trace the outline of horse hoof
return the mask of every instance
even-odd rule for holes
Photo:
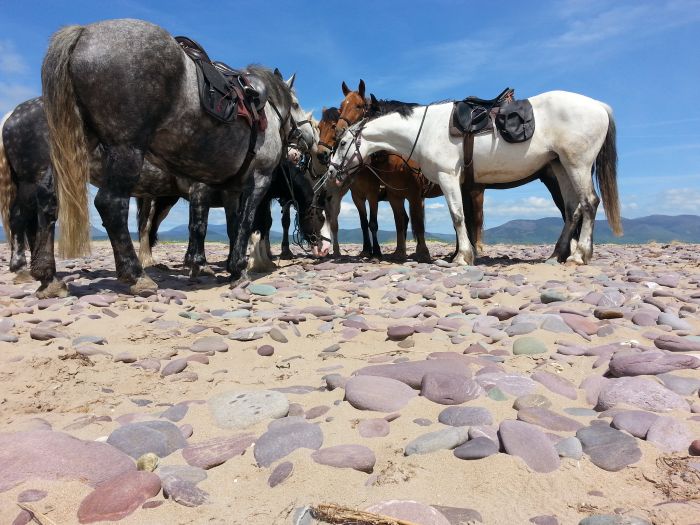
[[[585,265],[586,263],[580,253],[575,253],[571,255],[566,259],[566,263],[571,263],[577,265]]]
[[[21,284],[33,282],[35,279],[31,275],[29,271],[25,269],[21,269],[23,270],[18,271],[13,279],[13,284]]]
[[[142,275],[130,288],[130,293],[136,296],[146,297],[152,295],[156,293],[158,288],[156,283],[152,279],[146,275]]]
[[[370,258],[371,254],[371,252],[363,250],[363,251],[360,252],[359,257],[362,258]]]
[[[284,250],[286,251],[282,251],[280,255],[280,259],[286,260],[290,260],[294,258],[294,254],[289,250]]]
[[[416,261],[420,263],[429,263],[431,262],[431,258],[429,254],[420,254],[416,253],[415,258]]]
[[[57,298],[63,298],[68,296],[69,294],[67,286],[65,282],[54,279],[47,285],[43,285],[37,290],[35,295],[38,299]]]
[[[166,264],[162,263],[156,263],[152,265],[152,268],[163,272],[168,272],[171,270],[170,269]]]

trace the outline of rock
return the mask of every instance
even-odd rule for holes
[[[254,283],[247,286],[247,291],[251,294],[261,296],[269,296],[273,295],[277,293],[277,289],[271,285]]]
[[[624,312],[617,308],[607,308],[603,307],[601,308],[596,308],[593,313],[595,317],[602,320],[606,320],[622,318],[624,317]]]
[[[384,437],[388,435],[390,431],[390,423],[383,418],[376,418],[374,419],[369,419],[360,421],[357,428],[361,437],[367,438],[380,437]]]
[[[416,392],[404,383],[385,377],[365,375],[360,375],[349,378],[345,386],[345,399],[355,408],[362,410],[371,410],[385,412],[391,412],[399,410],[405,406],[412,398],[417,396]]]
[[[387,336],[389,340],[396,341],[400,341],[414,334],[415,330],[412,326],[402,325],[398,325],[396,326],[392,326],[387,328]]]
[[[597,466],[605,470],[615,472],[631,464],[635,463],[641,459],[642,454],[636,443],[635,438],[618,430],[599,424],[577,430],[576,437],[582,442],[583,451],[590,456],[591,461]]]
[[[545,344],[537,338],[527,336],[529,337],[522,337],[516,340],[513,345],[513,355],[528,355],[548,352]]]
[[[640,377],[624,377],[608,381],[600,392],[595,410],[603,411],[612,408],[621,403],[634,406],[641,409],[656,412],[663,412],[675,410],[689,411],[689,405],[683,398],[654,381]]]
[[[583,333],[589,335],[595,335],[599,328],[599,324],[591,320],[586,317],[579,315],[567,313],[561,313],[560,316],[571,329],[578,333]]]
[[[548,389],[553,392],[573,400],[577,400],[577,390],[573,384],[566,379],[560,376],[543,370],[535,371],[531,376],[532,379],[544,385]]]
[[[472,525],[477,522],[482,523],[483,519],[481,515],[478,511],[472,509],[452,507],[436,505],[431,506],[447,518],[451,525]]]
[[[338,468],[351,468],[362,472],[371,473],[376,462],[376,458],[374,452],[365,446],[349,444],[351,445],[340,445],[321,449],[316,451],[311,454],[312,459],[317,463]]]
[[[255,440],[254,434],[241,434],[236,436],[212,439],[185,447],[182,452],[183,457],[188,464],[206,470],[222,464],[234,456],[242,455],[246,450]]]
[[[64,334],[56,330],[49,328],[43,328],[38,326],[30,328],[29,334],[32,339],[40,341],[47,341],[55,338],[59,338],[66,337]]]
[[[499,425],[499,432],[502,444],[506,452],[511,455],[515,455],[523,459],[532,470],[543,473],[555,471],[560,465],[559,455],[551,442],[544,433],[537,429],[537,427],[523,421],[505,420]]]
[[[82,501],[78,509],[77,515],[80,523],[91,523],[99,521],[117,521],[131,514],[147,500],[157,495],[161,488],[161,479],[151,472],[131,471],[119,475],[102,483]]]
[[[663,312],[658,316],[657,320],[657,324],[670,326],[673,330],[683,330],[688,331],[693,329],[692,325],[686,321],[671,313]]]
[[[478,437],[468,441],[454,449],[453,453],[457,458],[466,460],[481,459],[500,452],[497,444],[489,438],[483,437]]]
[[[633,436],[641,439],[645,438],[650,426],[659,416],[656,414],[649,412],[634,410],[620,412],[614,415],[611,424],[613,428],[626,431]]]
[[[689,352],[700,353],[700,342],[684,337],[680,337],[669,334],[661,334],[654,339],[654,343],[657,348],[674,352]]]
[[[439,404],[452,405],[460,404],[476,398],[484,392],[482,388],[474,380],[459,374],[440,372],[428,372],[423,377],[421,385],[421,395],[434,402]]]
[[[652,351],[634,353],[617,353],[612,356],[609,365],[609,373],[614,376],[618,377],[644,375],[653,375],[665,373],[676,370],[687,369],[694,369],[700,367],[700,359],[694,356],[678,354],[670,354],[662,352]]]
[[[416,525],[450,525],[450,522],[438,511],[434,508],[416,501],[406,500],[391,500],[380,502],[365,509],[366,512],[377,514],[407,521]]]
[[[480,425],[491,425],[493,421],[492,415],[488,409],[481,407],[448,407],[441,412],[438,417],[439,422],[447,425],[456,427]]]
[[[286,416],[289,410],[289,401],[283,393],[267,390],[260,390],[256,391],[232,391],[219,394],[208,401],[209,409],[218,428],[243,429],[263,420],[280,418]]]
[[[270,475],[268,479],[268,485],[273,488],[281,483],[291,476],[293,472],[293,463],[288,461],[278,464],[273,470]]]
[[[567,301],[568,297],[564,294],[556,290],[550,290],[546,290],[541,293],[540,298],[541,302],[545,304],[550,304],[548,303],[563,301]]]
[[[535,525],[560,525],[559,520],[555,516],[547,515],[541,515],[529,519],[529,522]]]
[[[255,442],[254,455],[258,465],[262,467],[268,467],[273,463],[285,457],[298,448],[317,450],[323,445],[323,433],[318,425],[306,422],[303,418],[295,417],[287,417],[273,422],[268,430]]]
[[[167,419],[173,422],[179,422],[184,418],[187,413],[189,409],[188,405],[183,403],[179,403],[170,407],[160,414],[159,418]]]
[[[257,350],[258,355],[268,357],[268,356],[272,356],[274,353],[274,347],[270,345],[261,345]]]
[[[544,396],[539,394],[528,394],[517,397],[513,404],[513,408],[517,410],[533,407],[548,408],[551,406],[551,401]]]
[[[518,396],[529,394],[536,388],[537,383],[525,376],[517,374],[495,373],[486,373],[475,376],[475,380],[484,388],[488,391],[489,397],[493,398],[492,392],[496,390],[505,392],[511,395]],[[501,400],[505,399],[501,392]]]
[[[444,449],[453,449],[468,440],[468,427],[452,427],[433,432],[424,434],[413,440],[405,446],[404,455],[409,456],[415,454],[424,454]]]
[[[700,456],[700,439],[696,439],[690,444],[689,449],[689,453],[694,456]]]
[[[489,310],[487,313],[488,316],[492,316],[498,318],[499,321],[504,321],[509,319],[519,314],[519,310],[514,308],[502,307],[497,307]]]
[[[643,326],[643,327],[656,325],[656,317],[653,313],[646,311],[639,311],[633,315],[631,319],[632,323],[638,326]]]
[[[153,453],[162,458],[171,454],[175,451],[186,446],[186,442],[177,426],[167,421],[147,421],[127,424],[116,429],[108,436],[107,443],[124,452],[135,459],[140,457],[147,453]]]
[[[632,516],[615,514],[607,514],[605,515],[593,515],[579,521],[578,525],[652,525],[652,523],[645,519]]]
[[[424,375],[429,372],[436,372],[455,373],[469,377],[471,374],[469,365],[467,363],[457,359],[430,359],[432,360],[402,362],[394,364],[376,365],[367,367],[360,369],[355,372],[358,376],[378,376],[398,380],[416,389],[420,389]],[[460,354],[454,354],[456,357]]]
[[[271,338],[275,341],[283,344],[288,342],[288,339],[283,332],[279,328],[275,327],[274,327],[270,330],[269,334]]]
[[[149,452],[139,457],[136,462],[137,470],[142,471],[149,472],[153,472],[157,468],[159,461],[158,455]]]
[[[696,394],[700,388],[700,379],[676,376],[671,374],[663,374],[656,377],[661,379],[665,387],[674,392],[682,396],[690,396]]]
[[[29,503],[39,501],[45,498],[49,494],[45,491],[41,490],[30,489],[20,492],[17,496],[17,502],[22,503]]]
[[[228,352],[228,345],[222,337],[218,336],[208,336],[206,337],[200,338],[194,341],[190,347],[190,350],[194,352]]]
[[[565,457],[579,460],[583,454],[582,445],[578,438],[572,436],[559,441],[555,444],[555,448],[560,457]]]
[[[677,452],[686,453],[692,440],[692,435],[686,425],[682,422],[672,417],[666,416],[660,416],[651,423],[646,436],[647,441],[654,444],[660,449],[667,452]]]
[[[184,506],[195,507],[202,505],[208,502],[208,493],[197,487],[197,483],[207,478],[206,472],[199,468],[189,466],[177,465],[172,466],[163,467],[157,472],[161,478],[164,496]]]
[[[325,405],[320,405],[310,408],[305,414],[305,419],[310,420],[315,419],[327,413],[330,409],[330,407]]]
[[[524,408],[518,411],[517,416],[518,420],[533,424],[555,431],[575,431],[581,428],[583,425],[577,421],[572,419],[555,413],[546,408],[536,407]]]
[[[164,377],[180,373],[188,366],[188,360],[184,359],[177,359],[169,362],[166,366],[162,368],[161,373],[161,377]]]

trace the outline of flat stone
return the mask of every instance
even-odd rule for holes
[[[565,457],[577,460],[581,459],[583,454],[582,445],[579,439],[572,436],[559,441],[555,444],[555,448],[560,457]]]
[[[404,455],[409,456],[415,454],[424,454],[445,449],[452,449],[460,445],[468,440],[468,427],[452,427],[421,435],[410,442],[405,446]]]
[[[686,321],[671,313],[663,312],[658,316],[657,320],[657,324],[670,326],[673,330],[681,330],[688,331],[693,329],[692,325]]]
[[[17,502],[24,503],[29,503],[39,501],[45,498],[48,494],[46,491],[33,489],[21,491],[17,496]]]
[[[611,514],[600,515],[593,515],[579,521],[578,525],[652,525],[652,523],[645,519],[627,515]]]
[[[365,438],[384,437],[388,435],[390,431],[390,423],[383,418],[375,418],[360,421],[357,428],[360,436]]]
[[[167,409],[162,413],[161,413],[159,417],[174,422],[178,422],[182,420],[186,415],[189,409],[188,405],[184,403],[179,403]]]
[[[560,316],[569,327],[576,332],[580,332],[589,335],[595,335],[600,327],[598,323],[593,321],[586,317],[580,315],[565,313],[561,313]]]
[[[519,456],[534,471],[543,473],[550,472],[558,469],[560,465],[559,455],[548,437],[535,426],[522,421],[506,420],[499,425],[499,434],[504,448],[507,454]]]
[[[700,341],[695,341],[687,337],[681,337],[669,334],[661,334],[654,339],[654,344],[657,348],[674,352],[689,352],[700,353]]]
[[[582,443],[583,451],[590,456],[591,461],[597,466],[607,471],[616,472],[631,464],[635,463],[641,459],[642,455],[641,451],[638,447],[635,438],[625,433],[605,425],[598,424],[583,428],[577,431],[576,436]]]
[[[475,376],[475,380],[484,388],[488,391],[489,397],[493,398],[492,392],[497,391],[501,392],[500,400],[504,400],[503,392],[515,396],[520,396],[532,393],[537,388],[537,383],[528,377],[519,374],[501,373],[488,373]]]
[[[661,380],[666,388],[682,396],[690,396],[696,394],[700,388],[700,379],[688,377],[683,377],[670,374],[661,374],[656,377]]]
[[[564,294],[556,290],[550,290],[546,290],[541,293],[540,297],[541,303],[548,304],[554,302],[567,301],[568,297]]]
[[[469,365],[465,362],[457,359],[433,359],[421,361],[411,361],[392,364],[378,365],[371,366],[360,369],[355,372],[358,376],[377,376],[384,377],[400,381],[416,389],[420,389],[423,378],[428,372],[439,372],[460,374],[469,377],[471,373]]]
[[[641,439],[645,438],[651,424],[659,418],[657,414],[649,412],[636,410],[621,411],[614,415],[611,424],[613,428],[626,431],[633,436]]]
[[[560,376],[544,370],[535,371],[531,376],[532,379],[542,384],[551,391],[557,394],[573,400],[577,400],[577,389],[570,381]]]
[[[513,404],[513,408],[517,410],[533,407],[548,408],[551,406],[551,401],[544,396],[539,394],[528,394],[517,397]]]
[[[171,476],[167,476],[162,479],[162,485],[164,496],[171,499],[181,505],[189,507],[197,507],[205,504],[209,502],[209,494],[205,491],[196,486],[196,483],[179,477]]]
[[[395,341],[400,341],[414,334],[415,330],[412,326],[404,325],[395,325],[387,328],[387,335],[388,339]]]
[[[438,418],[439,422],[447,425],[456,427],[480,425],[491,425],[493,421],[492,415],[488,409],[483,407],[455,407],[447,407],[439,414]]]
[[[224,352],[228,351],[228,345],[222,337],[218,336],[208,336],[206,337],[200,338],[194,341],[190,347],[190,350],[197,352]]]
[[[442,372],[428,372],[423,377],[421,385],[421,395],[426,398],[436,403],[446,405],[453,405],[460,404],[478,397],[485,392],[478,383],[470,378],[459,374]]]
[[[687,453],[692,440],[692,435],[686,424],[670,416],[660,416],[652,422],[646,436],[646,440],[666,452],[676,452]]]
[[[433,505],[431,506],[447,518],[451,525],[472,525],[477,522],[482,523],[483,519],[481,515],[478,511],[472,509],[437,505]]]
[[[321,428],[316,424],[306,422],[302,417],[288,417],[273,422],[267,431],[256,441],[254,449],[254,456],[258,465],[262,467],[267,467],[298,449],[303,448],[317,450],[323,445],[323,434]]]
[[[542,341],[534,337],[522,337],[514,341],[513,348],[513,355],[528,355],[548,352],[547,351],[547,347]]]
[[[209,410],[219,428],[236,429],[244,429],[266,419],[274,419],[286,416],[289,410],[289,401],[283,393],[267,390],[259,390],[257,391],[232,391],[219,394],[208,401]]]
[[[130,471],[121,474],[102,483],[82,501],[78,509],[77,515],[80,523],[91,523],[99,521],[117,521],[131,514],[147,500],[157,495],[161,488],[161,481],[158,476],[150,472]]]
[[[544,428],[555,431],[575,431],[581,428],[583,425],[577,421],[567,417],[558,414],[548,409],[540,407],[524,408],[518,411],[517,416],[518,420],[537,425]]]
[[[153,453],[162,458],[187,445],[179,428],[169,421],[143,421],[124,425],[114,430],[107,439],[107,443],[136,459],[147,453]]]
[[[269,296],[273,295],[277,293],[277,289],[271,285],[254,283],[249,285],[246,289],[250,294],[261,296]]]
[[[689,405],[682,397],[650,379],[639,377],[623,377],[616,379],[609,380],[601,390],[598,399],[596,410],[603,411],[613,408],[619,404],[624,404],[655,412],[663,412],[674,410],[689,411]]]
[[[268,478],[268,485],[273,488],[283,482],[291,476],[293,472],[293,463],[288,461],[279,464],[275,467]]]
[[[169,362],[162,368],[161,373],[161,377],[166,377],[172,375],[177,374],[181,372],[188,366],[188,361],[183,358],[181,359],[177,359]]]
[[[406,521],[416,525],[451,525],[449,521],[439,511],[432,507],[416,501],[406,500],[389,500],[375,504],[366,508],[366,512],[382,515]]]
[[[454,449],[453,452],[456,458],[467,460],[481,459],[497,453],[499,452],[499,447],[495,442],[488,438],[484,437],[478,437],[468,441]]]
[[[261,356],[268,357],[273,355],[274,353],[274,347],[270,345],[261,345],[257,350],[257,354]]]
[[[366,375],[360,375],[349,378],[345,386],[345,399],[355,408],[362,410],[371,410],[383,412],[393,412],[401,409],[413,398],[417,396],[416,392],[404,383],[390,378]]]
[[[635,353],[616,353],[611,359],[609,365],[609,371],[611,375],[618,377],[644,375],[655,375],[683,369],[694,369],[700,367],[700,359],[694,356],[681,354],[673,354],[657,351],[646,351]]]
[[[338,468],[351,468],[362,472],[371,473],[376,462],[376,458],[374,452],[365,446],[349,444],[347,445],[340,445],[321,449],[316,451],[311,454],[312,459],[317,463]]]
[[[255,440],[254,434],[242,434],[237,436],[211,439],[207,441],[189,445],[183,449],[182,453],[183,457],[189,465],[201,468],[207,470],[222,464],[231,458],[243,454],[246,450]]]

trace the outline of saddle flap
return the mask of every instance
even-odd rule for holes
[[[533,136],[535,128],[535,121],[531,103],[526,99],[511,102],[501,107],[495,119],[495,124],[501,135],[504,140],[510,143],[515,143],[524,142],[528,140]]]

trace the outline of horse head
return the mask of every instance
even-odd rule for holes
[[[315,152],[314,159],[325,169],[327,166],[336,142],[335,134],[336,132],[336,127],[340,113],[337,107],[323,108],[321,120],[318,124],[319,130],[319,139]]]
[[[357,91],[351,91],[344,81],[341,87],[345,98],[340,105],[340,114],[336,128],[336,140],[340,138],[349,127],[366,117],[369,107],[365,97],[365,85],[364,80],[360,79]]]

